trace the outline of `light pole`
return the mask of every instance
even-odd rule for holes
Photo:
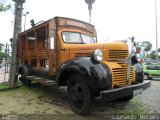
[[[21,27],[22,17],[23,3],[26,1],[24,0],[13,0],[15,3],[15,16],[14,25],[13,36],[12,47],[12,51],[11,64],[9,78],[9,83],[11,87],[16,86],[18,83],[17,78],[17,74],[16,74],[18,70],[18,65],[17,50],[17,43],[18,33],[22,32],[21,31]]]
[[[91,16],[92,4],[96,1],[94,0],[86,0],[84,1],[88,4],[89,16],[89,21],[91,24]]]
[[[155,23],[156,27],[155,25],[156,29],[156,58],[158,61],[158,33],[157,20],[157,0],[155,0]]]
[[[25,31],[26,19],[26,15],[30,13],[28,11],[24,14],[22,15],[25,17],[24,20],[24,31]]]

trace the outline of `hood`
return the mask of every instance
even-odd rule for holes
[[[84,57],[84,56],[88,57],[92,55],[94,50],[98,49],[102,50],[103,54],[103,59],[109,61],[114,61],[118,59],[120,60],[124,59],[123,60],[127,58],[128,56],[128,45],[124,42],[107,42],[105,43],[86,44],[66,44],[64,49],[67,51],[69,51],[69,58],[80,57]]]
[[[101,49],[102,51],[105,50],[107,51],[112,50],[128,50],[128,47],[126,43],[124,42],[109,42],[105,43],[101,43],[89,44],[72,44],[74,45],[71,44],[68,46],[70,51],[87,51],[85,50],[89,51],[87,50],[92,51],[93,51],[97,49]]]

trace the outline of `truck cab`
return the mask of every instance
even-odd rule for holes
[[[151,84],[150,81],[143,81],[143,70],[138,62],[129,52],[129,47],[127,43],[123,41],[115,42],[97,43],[97,38],[96,31],[94,26],[88,23],[78,20],[69,18],[59,17],[55,17],[45,22],[40,24],[39,24],[23,32],[18,35],[18,59],[19,67],[18,74],[20,75],[19,79],[26,85],[30,85],[33,80],[37,81],[42,84],[50,86],[67,86],[67,90],[69,102],[72,109],[75,113],[83,115],[89,113],[94,103],[95,97],[99,97],[103,100],[110,101],[121,98],[128,100],[132,99],[135,93],[140,92],[150,87]]]

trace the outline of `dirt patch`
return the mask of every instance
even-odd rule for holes
[[[11,120],[8,118],[14,118],[14,120],[53,120],[53,118],[57,120],[91,120],[96,119],[104,117],[94,114],[94,111],[91,115],[85,116],[81,116],[76,114],[71,110],[69,105],[66,91],[66,87],[55,88],[44,86],[39,84],[35,84],[30,87],[21,86],[20,88],[19,88],[6,91],[1,91],[0,94],[0,114],[0,118],[2,118],[5,120]]]
[[[65,95],[65,88],[55,89],[57,88],[50,88],[45,86],[37,85],[33,85],[30,87],[25,87],[23,86],[17,89],[1,92],[0,99],[0,104],[2,109],[0,109],[0,113],[3,114],[45,114],[43,113],[52,114],[57,114],[68,113],[72,113],[68,104],[67,103],[67,99]]]

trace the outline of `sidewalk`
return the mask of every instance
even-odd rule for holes
[[[3,67],[1,68],[0,69],[0,83],[5,82],[7,82],[9,78],[9,73],[6,73],[5,75],[5,68]]]

